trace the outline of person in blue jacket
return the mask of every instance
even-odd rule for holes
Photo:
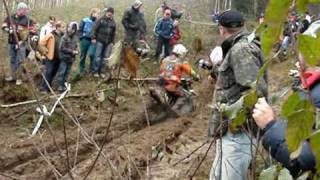
[[[174,22],[171,17],[171,9],[166,9],[164,12],[164,17],[159,20],[156,25],[154,30],[157,36],[158,36],[156,54],[156,58],[160,58],[159,57],[162,51],[163,45],[164,47],[164,58],[170,55],[170,40],[174,34]]]
[[[89,53],[90,62],[90,66],[89,71],[92,72],[93,70],[93,66],[95,51],[95,43],[90,42],[92,41],[91,35],[93,27],[96,21],[99,16],[100,9],[96,8],[92,8],[94,9],[91,9],[90,16],[85,18],[81,20],[79,27],[78,33],[80,40],[80,48],[81,52],[80,55],[79,72],[81,76],[84,74],[87,54]]]
[[[267,103],[265,98],[258,99],[258,101],[253,112],[253,117],[256,123],[263,132],[264,133],[262,142],[264,147],[271,155],[277,162],[281,163],[284,167],[288,169],[293,177],[296,178],[306,171],[314,172],[316,165],[316,159],[315,155],[312,151],[310,144],[306,141],[304,141],[300,155],[294,159],[290,159],[290,153],[288,150],[288,146],[286,142],[286,126],[285,122],[278,120],[271,106]]]

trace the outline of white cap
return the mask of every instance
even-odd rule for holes
[[[28,5],[26,3],[22,2],[20,2],[17,6],[16,10],[17,8],[17,10],[24,9],[29,9]]]
[[[143,4],[140,0],[136,0],[133,5],[134,8],[137,9]]]

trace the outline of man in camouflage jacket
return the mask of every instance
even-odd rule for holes
[[[224,59],[219,67],[218,67],[216,76],[218,77],[215,89],[213,101],[213,110],[212,119],[209,120],[209,128],[208,133],[210,137],[222,137],[218,142],[215,159],[210,174],[210,180],[245,180],[247,175],[247,170],[250,164],[254,151],[251,147],[251,142],[255,143],[245,129],[240,129],[232,132],[228,127],[231,119],[225,116],[220,108],[222,104],[226,106],[230,106],[235,103],[245,94],[251,90],[251,86],[255,81],[260,69],[264,63],[261,49],[258,41],[252,38],[243,30],[244,22],[243,16],[238,11],[226,11],[219,16],[219,27],[220,35],[226,40],[222,43],[223,55]],[[267,79],[265,75],[258,83],[258,95],[261,97],[267,97]],[[255,128],[251,128],[248,132],[254,132]],[[222,147],[222,153],[220,147]]]

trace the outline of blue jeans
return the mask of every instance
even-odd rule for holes
[[[12,77],[15,81],[17,78],[17,72],[20,67],[20,66],[25,59],[26,57],[26,44],[25,42],[21,44],[19,49],[16,49],[15,44],[8,44],[8,50],[10,62],[11,74]]]
[[[286,49],[288,49],[290,45],[290,37],[289,36],[285,36],[282,43],[281,48]]]
[[[170,55],[171,48],[170,43],[170,39],[166,39],[162,37],[159,36],[157,42],[156,57],[158,58],[162,52],[164,46],[164,57],[166,57]]]
[[[90,39],[88,39],[84,38],[80,40],[80,46],[81,52],[80,56],[79,71],[81,73],[83,73],[85,69],[86,59],[88,53],[89,53],[90,63],[90,71],[93,71],[94,57],[95,55],[96,45],[92,43]]]
[[[104,59],[110,56],[111,52],[111,42],[110,44],[106,44],[99,42],[96,43],[96,48],[94,61],[93,72],[96,73],[101,74],[105,65],[104,63]]]
[[[58,71],[58,76],[57,80],[58,86],[59,88],[63,88],[65,87],[65,83],[68,78],[69,74],[70,74],[73,62],[74,61],[70,61],[62,59],[61,60]]]
[[[233,134],[229,132],[223,136],[221,140],[218,140],[216,146],[215,159],[212,166],[210,173],[210,180],[247,180],[247,175],[248,169],[252,159],[255,153],[255,146],[256,142],[253,138],[252,143],[249,136],[244,133]],[[253,143],[253,145],[250,144]]]
[[[41,89],[44,90],[49,91],[49,87],[47,85],[46,80],[49,84],[51,87],[52,83],[52,82],[58,71],[60,63],[60,60],[58,59],[54,59],[52,60],[45,60],[45,74],[44,74],[46,81],[43,79],[41,85]]]

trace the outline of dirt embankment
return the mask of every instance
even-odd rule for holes
[[[108,135],[106,139],[106,144],[98,161],[88,179],[121,179],[131,177],[131,179],[144,179],[148,176],[154,179],[186,179],[193,171],[200,159],[198,155],[203,155],[207,147],[204,147],[194,155],[175,166],[173,164],[199,146],[206,140],[207,122],[211,110],[206,105],[211,102],[212,87],[207,81],[200,84],[195,84],[195,88],[199,96],[197,100],[197,110],[193,114],[175,119],[170,119],[149,127],[145,120],[144,101],[148,106],[150,99],[147,92],[148,84],[142,87],[142,97],[136,85],[123,83],[114,118]],[[57,109],[53,116],[49,117],[35,137],[30,138],[28,134],[31,132],[39,116],[35,111],[36,104],[21,106],[14,108],[1,109],[0,116],[0,134],[1,138],[0,143],[0,179],[54,179],[58,178],[71,179],[67,169],[70,169],[75,180],[85,176],[97,154],[98,150],[105,138],[105,133],[110,116],[112,103],[106,101],[99,105],[94,96],[84,96],[86,97],[69,98],[62,102],[74,120],[70,118],[62,108]],[[13,86],[6,84],[0,93],[2,97],[1,104],[13,103],[32,99],[26,86],[21,91],[6,91]],[[72,94],[82,94],[90,91],[95,82],[90,79],[85,79],[75,84]],[[207,178],[213,154],[211,153],[197,175],[200,179]],[[53,99],[48,98],[44,95],[39,98],[43,99],[42,103],[50,107],[53,103]],[[63,129],[63,119],[66,125],[66,138]],[[113,91],[108,91],[106,95],[113,95]]]

